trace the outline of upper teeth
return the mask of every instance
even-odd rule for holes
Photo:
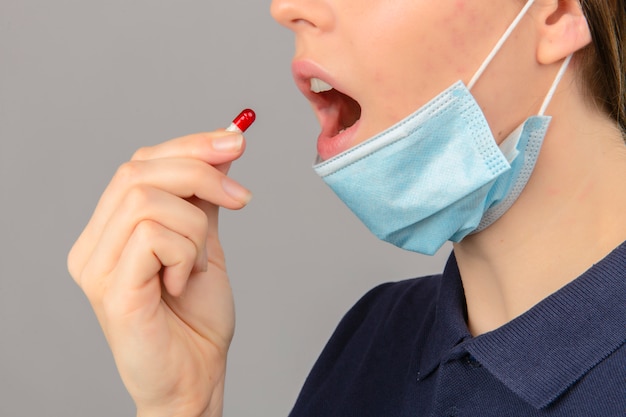
[[[333,87],[327,83],[317,78],[311,78],[310,83],[310,88],[312,92],[317,93],[329,91],[333,89]]]

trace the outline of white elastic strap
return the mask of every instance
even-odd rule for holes
[[[520,12],[515,19],[509,26],[504,34],[492,50],[481,66],[474,75],[467,86],[470,91],[475,84],[482,75],[495,56],[499,51],[503,45],[505,41],[509,38],[512,32],[517,26],[528,10],[533,4],[535,0],[529,0],[524,7]]]
[[[571,53],[564,61],[561,66],[559,71],[553,83],[544,100],[538,115],[543,116],[555,93],[557,88],[565,73],[571,60],[573,55]]]

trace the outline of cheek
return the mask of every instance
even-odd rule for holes
[[[360,70],[370,83],[378,86],[387,99],[409,94],[422,99],[448,86],[474,67],[474,62],[467,60],[474,36],[468,36],[469,26],[478,19],[472,14],[468,14],[467,18],[461,18],[452,9],[445,13],[441,10],[431,11],[434,6],[414,8],[412,13],[401,14],[395,12],[392,17],[387,11],[382,18],[377,19],[378,27],[390,29],[386,30],[363,31],[359,42],[354,42],[358,56],[355,62],[363,65]]]
[[[478,8],[486,9],[483,2],[469,2],[457,0],[440,0],[436,2],[394,0],[389,8],[381,8],[380,1],[365,12],[361,12],[361,25],[350,26],[352,71],[360,84],[364,121],[364,134],[370,135],[380,132],[415,111],[429,100],[458,80],[468,81],[481,63],[483,51],[491,38],[485,35],[493,31],[490,21],[490,13]]]
[[[362,57],[355,61],[363,64],[361,76],[364,97],[367,101],[364,105],[364,112],[377,120],[381,128],[385,128],[412,113],[433,97],[458,79],[458,72],[452,55],[440,52],[444,45],[449,46],[448,40],[422,41],[416,42],[411,39],[421,39],[421,33],[417,33],[411,38],[379,38],[372,42],[379,54],[368,53],[364,49]]]

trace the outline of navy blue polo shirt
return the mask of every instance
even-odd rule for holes
[[[450,257],[443,274],[382,285],[369,292],[344,317],[311,372],[290,415],[294,417],[312,416],[319,417],[467,416],[471,417],[542,416],[626,416],[626,242],[571,283],[545,299],[524,314],[494,331],[475,337],[471,337],[466,324],[467,312],[461,279],[454,255]]]

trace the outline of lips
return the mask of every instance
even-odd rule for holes
[[[321,132],[318,138],[317,145],[318,154],[324,161],[348,149],[354,144],[353,140],[360,124],[361,112],[361,107],[357,101],[351,97],[341,85],[317,65],[309,61],[295,61],[292,66],[293,75],[297,85],[303,94],[310,102],[321,126]]]

